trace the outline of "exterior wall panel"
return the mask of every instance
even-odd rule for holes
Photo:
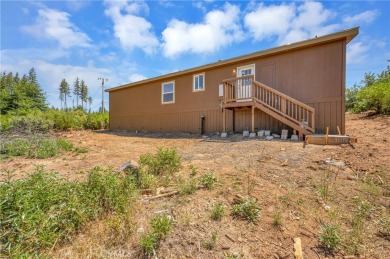
[[[162,132],[185,132],[200,133],[200,118],[203,114],[206,118],[205,125],[206,133],[222,131],[222,114],[220,106],[222,98],[218,96],[218,87],[222,80],[235,77],[234,71],[240,66],[255,64],[255,70],[256,80],[309,105],[316,109],[316,133],[324,133],[327,126],[331,133],[337,133],[337,125],[344,132],[345,127],[344,122],[345,46],[345,39],[323,44],[271,55],[242,62],[229,64],[218,68],[207,69],[198,73],[205,73],[205,91],[193,92],[193,74],[187,74],[121,89],[110,92],[110,129],[119,129]],[[262,129],[270,129],[277,132],[284,128],[278,121],[256,109],[255,128]],[[238,131],[251,128],[251,109],[235,109],[234,122],[234,129]],[[161,104],[161,83],[175,80],[175,104]],[[226,116],[228,130],[233,130],[233,111],[229,110]]]

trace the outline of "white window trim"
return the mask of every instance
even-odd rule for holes
[[[170,104],[175,103],[175,81],[170,81],[168,82],[163,82],[161,85],[161,104]],[[168,102],[164,102],[163,96],[165,96],[163,95],[168,93],[173,93],[173,101]],[[171,83],[173,84],[173,92],[170,92],[164,93],[164,85],[167,84],[168,84]]]
[[[239,70],[245,69],[248,68],[253,68],[253,75],[255,79],[256,77],[256,68],[255,63],[251,64],[250,64],[242,66],[237,67],[237,71],[236,69],[237,72],[236,77],[242,77],[240,76],[239,75]]]
[[[197,73],[199,74],[194,74],[193,77],[193,92],[196,92],[205,91],[205,73]],[[195,78],[200,75],[203,75],[203,88],[201,89],[195,89]]]

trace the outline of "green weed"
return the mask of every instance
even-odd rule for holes
[[[210,218],[214,220],[221,220],[225,213],[225,207],[222,202],[217,202],[219,203],[214,204],[212,208],[211,215],[210,213]]]
[[[169,233],[172,223],[173,223],[171,217],[167,215],[163,215],[159,214],[152,219],[150,223],[153,230],[153,233],[155,233],[159,239],[164,238],[165,238],[168,233]]]
[[[273,221],[273,225],[277,227],[281,227],[283,225],[282,216],[280,212],[278,212],[272,216]]]
[[[217,234],[216,232],[212,232],[211,235],[210,239],[202,242],[202,247],[208,250],[212,250],[215,247],[217,238]]]
[[[319,240],[325,247],[331,251],[336,251],[338,248],[340,244],[341,239],[338,233],[338,227],[336,226],[325,223],[321,227],[321,231],[319,235]]]
[[[162,176],[165,175],[170,175],[178,171],[181,167],[181,159],[178,155],[175,149],[163,148],[159,148],[156,155],[148,154],[142,155],[139,160],[140,167],[149,173]]]
[[[87,150],[89,149],[85,148],[76,147],[74,150],[75,153],[79,154],[83,153],[87,153],[89,151]]]
[[[141,247],[146,255],[151,255],[155,253],[155,248],[156,250],[159,240],[159,239],[155,233],[150,233],[141,237],[141,242],[140,240]]]
[[[232,210],[232,215],[236,217],[245,219],[248,221],[253,223],[258,221],[258,220],[260,216],[261,209],[259,205],[257,203],[256,199],[252,198],[248,198],[243,202],[242,203],[233,205]]]
[[[204,173],[200,178],[200,183],[207,189],[213,189],[217,180],[215,176],[214,172]]]
[[[195,180],[193,179],[191,179],[187,181],[183,180],[180,180],[179,183],[179,194],[182,195],[186,195],[193,194],[197,189],[197,184]]]

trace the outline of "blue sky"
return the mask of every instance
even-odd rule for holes
[[[101,102],[101,92],[98,77],[109,78],[106,87],[110,88],[119,85],[229,58],[355,27],[360,25],[360,34],[347,46],[347,87],[360,82],[365,72],[380,72],[390,65],[390,1],[211,1],[108,1],[1,1],[1,71],[27,73],[32,66],[36,69],[41,86],[47,94],[49,104],[59,108],[58,86],[63,78],[72,84],[76,77],[85,80],[93,100],[93,109],[97,110]],[[105,96],[106,106],[109,99]]]

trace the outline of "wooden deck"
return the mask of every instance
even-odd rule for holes
[[[223,130],[226,131],[226,109],[232,109],[242,107],[248,107],[252,109],[252,116],[251,131],[254,132],[255,118],[254,119],[255,109],[258,109],[266,113],[297,131],[303,134],[308,135],[315,133],[315,109],[268,86],[254,80],[254,75],[246,76],[229,79],[223,81],[224,89],[224,94],[222,103],[223,117]]]

